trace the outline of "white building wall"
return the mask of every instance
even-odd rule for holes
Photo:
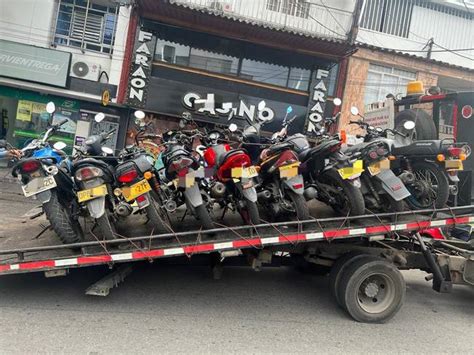
[[[48,48],[55,48],[52,47],[56,17],[59,2],[56,0],[0,0],[0,38],[2,39],[25,44]],[[116,29],[114,49],[113,55],[90,51],[83,52],[76,48],[58,45],[55,49],[72,53],[72,64],[76,61],[83,61],[100,65],[101,71],[105,71],[109,77],[109,84],[118,85],[120,80],[128,29],[128,24],[130,16],[130,8],[122,6],[118,14],[118,20]]]
[[[431,37],[435,43],[449,49],[474,48],[474,21],[447,13],[414,5],[407,38],[367,29],[360,27],[357,39],[359,42],[383,48],[393,49],[413,55],[427,58],[426,45]],[[434,45],[431,57],[433,59],[460,66],[472,69],[474,68],[474,50],[457,52],[457,54],[450,52],[437,52],[444,49]]]

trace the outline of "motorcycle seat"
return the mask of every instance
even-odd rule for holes
[[[283,142],[283,143],[274,144],[268,148],[270,156],[271,155],[290,149],[292,149],[293,145],[292,144],[287,142]]]
[[[320,154],[323,152],[328,150],[333,147],[340,144],[340,141],[333,139],[331,139],[323,142],[312,148],[303,151],[298,154],[299,159],[302,163],[303,162],[311,158],[312,156]]]
[[[227,159],[234,155],[242,154],[246,154],[247,156],[247,152],[243,149],[234,149],[229,151],[228,151],[219,155],[217,158],[217,166],[221,166]]]
[[[391,151],[393,155],[416,156],[434,156],[443,152],[443,145],[441,140],[422,140],[416,141],[408,145],[399,146],[393,145]]]

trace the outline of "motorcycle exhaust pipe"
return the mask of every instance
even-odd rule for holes
[[[312,187],[314,186],[310,186],[306,188],[305,187],[304,193],[305,194],[303,194],[306,200],[311,200],[317,198],[318,193],[317,192],[316,188]]]
[[[226,188],[224,184],[220,182],[216,182],[212,185],[211,189],[210,194],[211,192],[211,197],[216,198],[220,198],[224,196],[226,191]]]
[[[398,176],[402,181],[405,185],[409,185],[414,183],[415,181],[415,177],[413,173],[408,171],[405,171]]]
[[[167,212],[171,213],[176,211],[177,207],[177,205],[175,201],[173,200],[167,200],[164,206]]]
[[[123,202],[120,202],[116,208],[116,210],[115,211],[118,216],[125,217],[129,216],[132,212],[133,210],[131,206],[127,203]]]
[[[257,195],[258,200],[269,200],[271,197],[272,196],[270,191],[268,190],[264,190],[260,192]]]

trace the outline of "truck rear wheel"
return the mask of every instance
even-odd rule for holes
[[[348,265],[340,280],[338,288],[338,294],[342,304],[351,317],[359,322],[370,323],[384,323],[393,317],[401,307],[405,299],[406,285],[403,277],[399,270],[391,263],[383,259],[366,256],[358,259]]]

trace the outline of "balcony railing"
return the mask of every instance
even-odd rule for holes
[[[276,29],[289,31],[308,36],[344,40],[346,39],[351,27],[355,1],[351,0],[344,2],[345,9],[329,7],[330,1],[314,3],[308,0],[197,0],[170,0],[170,3],[187,7],[196,10],[205,11],[212,14]]]

